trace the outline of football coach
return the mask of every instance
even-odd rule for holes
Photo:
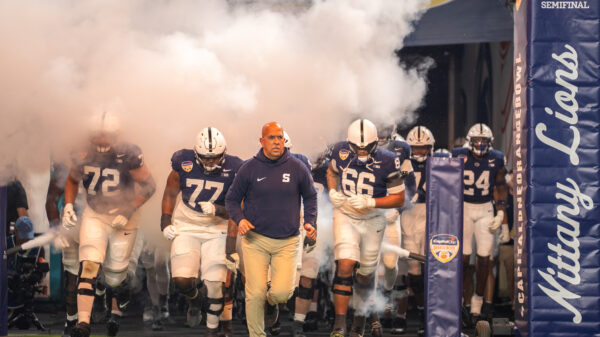
[[[284,146],[283,128],[276,121],[263,125],[260,141],[262,147],[254,157],[245,162],[238,172],[226,196],[226,208],[238,227],[238,234],[243,236],[241,243],[244,266],[246,302],[246,316],[249,333],[252,337],[266,336],[263,328],[272,326],[278,318],[278,303],[285,303],[293,294],[300,239],[299,227],[302,201],[304,206],[304,226],[307,237],[314,242],[316,238],[317,193],[309,170],[301,161],[293,157]],[[268,272],[270,267],[271,273],[270,289],[267,291]]]

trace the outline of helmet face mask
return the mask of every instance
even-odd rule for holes
[[[477,155],[484,155],[488,152],[489,152],[491,142],[489,138],[483,137],[472,137],[469,142],[470,147],[472,152]]]
[[[120,120],[115,114],[109,111],[103,110],[102,111],[94,114],[91,119],[90,128],[90,141],[98,153],[107,153],[117,141],[120,131]]]
[[[196,143],[194,147],[195,155],[197,163],[202,166],[207,173],[219,172],[225,160],[226,142],[224,137],[218,129],[211,127],[203,129],[197,136]]]
[[[426,160],[428,156],[432,156],[435,142],[435,139],[431,131],[427,128],[423,126],[416,126],[411,129],[407,135],[407,142],[411,147],[411,158],[419,162],[422,162]]]
[[[477,123],[470,128],[467,135],[467,139],[469,146],[470,150],[473,154],[478,156],[482,156],[488,153],[491,148],[491,146],[493,139],[493,134],[490,128],[486,125],[482,123]]]
[[[347,142],[352,152],[356,154],[359,162],[366,163],[375,151],[377,147],[378,143],[377,129],[371,121],[364,119],[357,119],[348,127],[348,135]]]

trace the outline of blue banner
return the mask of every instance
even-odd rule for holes
[[[515,7],[515,91],[513,131],[514,135],[515,211],[516,235],[515,239],[517,308],[516,312],[517,334],[521,336],[597,336],[600,332],[600,192],[600,111],[599,107],[600,97],[600,7],[598,1],[517,1]]]
[[[0,223],[2,227],[0,231],[0,253],[2,254],[2,258],[0,261],[0,336],[6,336],[8,331],[7,302],[8,291],[7,282],[7,262],[5,253],[6,249],[6,230],[7,194],[7,190],[6,186],[0,186]]]
[[[462,250],[463,202],[463,160],[459,158],[451,158],[433,157],[427,159],[426,180],[427,184],[426,193],[426,223],[427,241],[425,275],[425,307],[426,336],[437,337],[441,336],[448,337],[461,337],[462,261]]]

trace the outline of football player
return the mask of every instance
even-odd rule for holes
[[[79,224],[77,228],[69,231],[60,231],[53,243],[55,248],[62,251],[62,260],[64,269],[65,283],[65,291],[64,295],[66,310],[66,319],[63,334],[63,336],[70,336],[72,328],[77,324],[77,278],[79,267],[78,251],[79,247],[78,240]],[[65,165],[53,162],[45,207],[47,216],[52,229],[57,230],[60,226],[60,214],[64,199],[64,188],[67,177],[69,173],[69,168]],[[80,214],[84,206],[82,207],[76,207]]]
[[[399,208],[404,204],[404,183],[400,173],[401,161],[393,152],[377,148],[378,143],[377,130],[371,120],[359,119],[349,125],[347,141],[336,144],[333,149],[327,175],[330,201],[335,208],[333,213],[334,241],[334,255],[337,265],[333,283],[334,303],[336,315],[331,336],[340,337],[345,335],[346,314],[351,295],[355,292],[353,306],[356,310],[350,336],[363,336],[370,296],[375,286],[375,271],[378,263],[384,232],[387,222],[384,209]],[[356,272],[356,279],[352,278],[357,261],[360,265]]]
[[[143,155],[139,147],[133,144],[119,141],[120,120],[111,112],[103,111],[92,118],[92,127],[89,146],[74,157],[64,190],[65,204],[62,219],[63,226],[70,229],[77,225],[77,217],[74,206],[80,180],[82,181],[86,196],[87,206],[83,212],[79,237],[79,255],[80,267],[78,275],[77,296],[78,322],[71,332],[72,337],[87,337],[90,333],[90,318],[98,273],[102,267],[106,285],[112,288],[117,301],[113,305],[113,313],[107,324],[108,336],[116,336],[119,326],[118,321],[120,310],[129,302],[128,295],[127,273],[129,257],[135,241],[138,225],[139,209],[153,194],[155,190],[154,180],[143,159]]]
[[[242,162],[240,158],[226,154],[227,145],[224,135],[215,127],[206,127],[199,132],[193,149],[183,149],[174,153],[171,160],[172,170],[168,177],[162,201],[161,228],[165,237],[173,241],[171,247],[171,265],[172,279],[177,290],[186,296],[190,300],[187,316],[188,325],[192,327],[198,324],[201,318],[201,296],[197,287],[197,280],[199,270],[207,292],[204,300],[207,317],[206,321],[207,327],[206,336],[218,336],[219,317],[224,309],[224,300],[223,285],[227,278],[227,262],[231,256],[226,257],[226,247],[229,243],[228,227],[232,225],[224,205],[225,196]],[[231,330],[231,316],[224,324],[224,330]],[[233,247],[235,247],[235,236],[233,236]]]
[[[464,212],[463,235],[463,272],[466,273],[472,251],[472,241],[474,236],[477,247],[475,269],[476,278],[475,293],[471,298],[471,312],[474,322],[478,320],[481,310],[491,254],[494,242],[494,232],[503,224],[507,224],[507,218],[505,211],[507,196],[506,173],[504,156],[502,152],[491,149],[493,138],[492,130],[484,123],[477,123],[470,128],[467,135],[468,148],[456,148],[452,150],[453,157],[462,157],[465,161],[464,172]],[[462,298],[467,299],[469,294],[464,293]],[[497,213],[494,217],[494,205],[494,201]]]
[[[382,258],[384,267],[383,280],[383,290],[385,298],[397,302],[401,301],[406,291],[406,286],[405,281],[407,269],[407,260],[399,260],[399,256],[393,252],[384,252]],[[378,147],[394,152],[399,158],[401,163],[400,172],[401,177],[405,180],[407,190],[414,189],[414,179],[412,179],[413,173],[413,169],[410,158],[411,149],[409,145],[397,132],[395,123],[393,125],[382,128],[383,134],[379,133]],[[387,224],[384,237],[385,242],[397,246],[401,246],[400,213],[400,209],[388,209],[386,213]],[[374,336],[381,336],[381,329],[377,315],[374,311],[370,317],[371,325],[371,334]],[[383,322],[385,327],[393,327],[394,322],[385,316],[391,316],[392,307],[391,303],[386,305],[386,309]]]
[[[305,241],[304,251],[300,252],[301,259],[298,274],[298,283],[297,295],[295,302],[293,336],[298,337],[304,337],[304,331],[315,330],[317,325],[316,318],[316,302],[312,302],[315,296],[315,286],[321,260],[324,256],[325,243],[321,240],[326,236],[319,236],[316,243]],[[314,182],[315,188],[318,194],[318,208],[322,211],[324,207],[332,208],[324,194],[326,182],[326,173],[329,161],[326,158],[317,160],[319,164],[318,166],[310,167]],[[311,165],[308,159],[302,155],[300,158],[305,164]],[[287,134],[284,130],[285,146],[288,147]],[[320,230],[323,230],[323,222],[320,221]],[[299,154],[292,153],[293,156],[298,156]]]
[[[435,142],[434,136],[430,130],[423,126],[416,126],[411,129],[407,135],[407,141],[411,148],[412,153],[410,158],[414,172],[414,177],[416,189],[411,195],[411,206],[403,211],[402,216],[402,235],[403,247],[413,253],[425,255],[426,239],[426,185],[425,181],[426,175],[426,162],[427,158],[433,156],[433,150]],[[420,324],[418,330],[418,335],[424,335],[424,278],[421,268],[421,264],[413,260],[409,260],[408,282],[414,294],[419,314]],[[406,327],[405,317],[400,314],[396,319],[396,325],[399,329],[392,332],[399,333],[400,327]]]

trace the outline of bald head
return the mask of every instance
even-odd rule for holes
[[[283,132],[283,129],[279,123],[275,122],[268,122],[270,123],[266,123],[262,128],[262,136],[263,138],[268,134],[271,132]]]
[[[283,129],[279,123],[275,122],[269,122],[263,126],[262,131],[262,137],[260,138],[260,142],[263,147],[263,151],[266,157],[272,160],[276,160],[282,156],[284,152],[284,140]]]

